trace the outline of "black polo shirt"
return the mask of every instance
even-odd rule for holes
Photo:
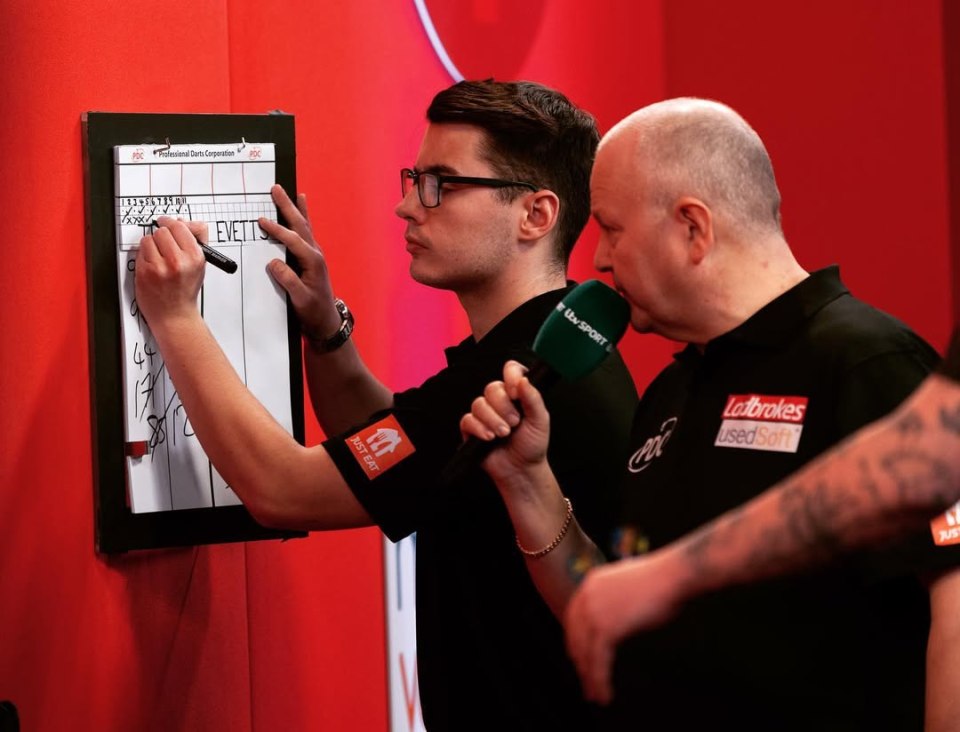
[[[517,729],[589,729],[590,708],[583,702],[574,671],[564,652],[561,626],[538,595],[515,544],[513,527],[496,488],[478,467],[452,489],[440,486],[436,478],[460,444],[459,421],[489,381],[502,378],[503,363],[510,358],[532,363],[531,345],[543,322],[570,287],[536,297],[510,314],[477,343],[471,337],[446,352],[448,367],[419,387],[395,395],[394,409],[374,417],[368,425],[323,443],[356,496],[389,538],[395,541],[416,531],[418,669],[423,713],[428,730]],[[595,372],[573,383],[560,383],[545,394],[552,419],[549,460],[585,531],[599,538],[610,526],[612,486],[616,485],[637,399],[634,383],[618,354],[613,354]],[[396,434],[402,438],[392,452],[387,452]],[[415,452],[403,452],[412,443]]]
[[[936,352],[902,323],[850,296],[833,267],[817,272],[755,314],[736,329],[708,343],[702,351],[688,346],[656,379],[643,396],[636,416],[624,489],[626,503],[624,533],[635,550],[660,547],[759,494],[850,433],[890,411],[922,381],[939,359]],[[930,621],[928,596],[911,568],[942,559],[927,533],[886,556],[858,556],[823,572],[720,592],[691,604],[671,627],[628,640],[620,649],[616,665],[617,705],[612,712],[621,720],[644,720],[651,731],[699,729],[706,720],[715,728],[745,730],[922,730],[925,639]],[[756,545],[758,555],[777,544],[777,536],[765,536]],[[784,506],[784,511],[802,511],[802,507]]]

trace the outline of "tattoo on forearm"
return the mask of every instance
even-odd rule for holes
[[[858,497],[847,492],[835,490],[822,478],[818,478],[809,488],[798,482],[788,486],[779,505],[789,532],[782,538],[785,552],[790,552],[790,546],[803,546],[812,550],[817,557],[832,554],[841,544],[841,537],[837,527],[840,517],[856,508],[858,501]]]
[[[605,563],[604,557],[597,548],[593,546],[578,553],[571,556],[567,561],[567,572],[569,577],[576,586],[580,584],[589,570]]]
[[[725,515],[721,524],[715,527],[711,524],[697,531],[691,538],[686,547],[685,552],[695,573],[703,574],[713,571],[712,561],[739,538],[739,525],[745,508],[740,507]]]
[[[915,520],[913,515],[919,513],[923,519],[929,519],[932,514],[945,508],[956,500],[955,472],[951,467],[950,462],[930,454],[925,450],[916,448],[903,448],[877,457],[878,461],[890,479],[896,493],[896,502],[890,505],[891,512],[903,516],[905,522]]]
[[[913,410],[906,412],[895,419],[893,426],[896,431],[902,435],[917,434],[922,433],[925,427],[921,416]]]
[[[692,535],[684,550],[693,571],[711,586],[763,578],[787,570],[818,565],[842,552],[906,529],[919,530],[935,513],[955,502],[958,496],[957,473],[952,455],[934,456],[926,447],[923,421],[918,414],[908,414],[891,425],[903,437],[892,449],[876,445],[866,451],[850,447],[841,448],[824,464],[800,474],[778,490],[775,511],[747,504]],[[955,411],[941,410],[941,420],[955,420],[949,428],[960,435],[960,405]]]
[[[960,434],[960,403],[955,403],[950,406],[942,406],[939,411],[941,425],[947,430],[954,434]]]

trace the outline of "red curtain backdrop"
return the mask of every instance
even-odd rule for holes
[[[356,338],[372,368],[397,390],[414,384],[442,366],[442,347],[463,338],[467,327],[451,295],[429,291],[409,281],[400,221],[391,212],[399,197],[397,169],[414,160],[431,95],[451,82],[419,23],[413,0],[255,3],[248,0],[114,3],[109,0],[6,0],[0,7],[0,161],[0,196],[4,213],[4,265],[0,270],[0,401],[5,419],[0,466],[0,697],[15,701],[28,730],[385,730],[387,726],[381,548],[377,530],[316,534],[305,540],[210,546],[105,557],[94,554],[80,113],[88,110],[154,112],[263,112],[278,108],[296,115],[299,189],[307,193],[315,229],[328,257],[337,291],[357,314]],[[853,292],[904,319],[942,349],[950,327],[951,288],[940,0],[858,0],[777,4],[754,0],[685,0],[528,3],[522,12],[504,0],[471,0],[434,13],[455,60],[467,75],[533,79],[558,87],[596,115],[603,130],[640,105],[679,93],[718,98],[743,112],[769,144],[784,198],[785,233],[807,269],[838,261]],[[641,388],[667,360],[674,344],[632,334],[622,347]],[[591,224],[574,255],[573,276],[589,278],[596,232]],[[308,424],[309,442],[322,438],[315,423]]]

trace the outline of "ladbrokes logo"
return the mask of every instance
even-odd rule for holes
[[[791,397],[758,395],[730,395],[722,415],[723,419],[748,419],[802,424],[806,412],[808,399],[804,397]]]
[[[746,449],[796,453],[798,448],[808,403],[807,397],[794,396],[750,395],[729,395],[722,415],[723,419],[714,446]]]
[[[346,443],[354,456],[365,472],[368,478],[374,479],[416,451],[414,446],[393,415],[389,415],[383,419],[367,427],[346,439]]]
[[[935,544],[939,546],[946,546],[960,543],[960,503],[953,506],[947,511],[934,519],[931,523],[931,530]]]

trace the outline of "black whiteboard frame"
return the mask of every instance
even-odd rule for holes
[[[258,525],[243,506],[227,506],[134,514],[128,507],[126,477],[122,384],[122,349],[114,190],[114,146],[133,144],[207,144],[251,142],[276,144],[276,180],[292,197],[296,197],[296,162],[294,116],[278,112],[258,115],[224,114],[162,114],[86,112],[81,119],[84,170],[91,416],[96,550],[101,553],[304,536],[303,532],[278,531]],[[304,445],[304,397],[300,329],[288,300],[287,315],[293,433],[296,440]]]

